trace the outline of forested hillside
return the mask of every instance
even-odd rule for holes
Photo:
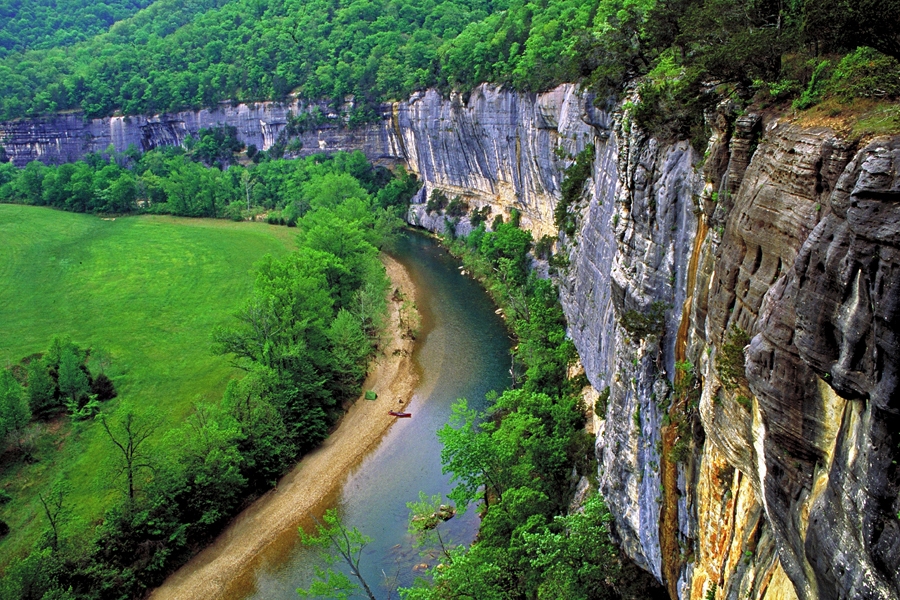
[[[131,16],[139,10],[148,6],[153,0],[113,0],[101,2],[93,2],[89,0],[62,0],[58,1],[42,0],[27,2],[4,0],[0,3],[0,57],[30,49],[42,49],[73,44],[87,39],[106,30],[115,22]]]
[[[558,0],[542,8],[532,4],[481,1],[429,2],[299,0],[237,0],[200,15],[174,32],[160,25],[157,19],[136,18],[124,21],[105,34],[69,50],[53,50],[10,55],[0,67],[0,119],[81,107],[91,117],[119,111],[126,113],[154,112],[209,105],[220,101],[278,99],[293,91],[307,97],[343,98],[348,93],[371,99],[406,97],[412,91],[436,85],[470,86],[488,78],[508,82],[523,88],[539,88],[572,78],[573,73],[558,70],[560,57],[571,53],[575,28],[589,28],[598,4]],[[163,0],[150,9],[163,14],[166,6],[180,4]]]
[[[410,2],[399,0],[198,0],[188,3],[161,0],[98,36],[72,47],[31,50],[22,42],[0,62],[0,120],[79,108],[89,116],[162,112],[213,105],[224,100],[247,101],[283,98],[292,93],[308,98],[327,98],[339,103],[349,94],[370,102],[406,98],[411,92],[431,87],[466,90],[486,80],[526,91],[543,90],[565,81],[583,81],[604,96],[616,96],[636,77],[647,76],[642,90],[648,109],[640,118],[674,135],[687,135],[699,126],[701,111],[723,95],[772,102],[797,100],[803,109],[831,95],[846,101],[858,97],[896,97],[900,92],[898,70],[900,7],[891,1],[802,0],[738,2],[734,0],[544,0],[540,2],[474,0]],[[9,20],[2,35],[26,39],[27,23]],[[373,116],[360,104],[357,121]],[[48,32],[64,26],[47,23]]]

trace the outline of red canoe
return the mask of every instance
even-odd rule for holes
[[[402,412],[394,411],[389,411],[389,414],[396,417],[401,418],[409,418],[412,416],[411,413]]]

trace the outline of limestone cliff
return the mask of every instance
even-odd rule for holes
[[[570,331],[595,394],[609,392],[607,412],[594,423],[600,487],[614,516],[616,537],[629,556],[666,585],[673,597],[701,600],[714,586],[717,599],[900,598],[900,446],[898,370],[900,359],[900,139],[878,139],[860,149],[826,129],[808,129],[751,115],[739,116],[727,105],[709,119],[715,130],[704,157],[685,143],[663,144],[629,125],[629,116],[595,109],[592,98],[568,84],[541,95],[524,95],[485,85],[468,94],[443,97],[434,90],[382,108],[382,119],[357,130],[342,125],[339,117],[300,135],[303,154],[321,150],[361,149],[373,160],[404,162],[425,184],[410,210],[409,221],[441,232],[448,226],[444,215],[425,210],[432,189],[467,199],[470,209],[489,206],[494,215],[517,209],[534,236],[560,235],[557,251],[567,254],[569,265],[557,277]],[[178,143],[200,127],[233,123],[245,141],[266,149],[286,130],[288,109],[296,113],[308,107],[295,105],[222,106],[218,111],[85,122],[78,117],[0,124],[0,139],[17,165],[33,158],[70,161],[87,151]],[[552,223],[564,170],[589,143],[595,146],[593,173],[577,206],[578,233],[569,240]],[[450,224],[466,234],[468,219]]]
[[[348,128],[342,115],[353,107],[349,103],[337,112],[326,103],[307,103],[296,100],[286,103],[267,102],[233,105],[225,102],[217,108],[149,116],[121,116],[89,120],[79,113],[0,123],[0,142],[15,166],[23,166],[34,159],[53,164],[78,160],[92,152],[105,152],[110,145],[120,153],[132,146],[142,151],[165,146],[181,145],[189,135],[196,137],[199,129],[229,125],[236,128],[240,139],[247,145],[254,145],[261,150],[267,150],[286,134],[290,116],[313,112],[320,116],[318,125],[292,137],[300,142],[293,156],[303,156],[318,152],[363,149],[372,161],[395,161],[403,158],[389,121],[384,119],[364,128]],[[389,116],[391,106],[385,106],[382,112]]]
[[[410,164],[428,186],[485,200],[505,210],[515,206],[537,234],[551,232],[560,171],[583,145],[578,134],[571,150],[549,154],[552,145],[572,140],[570,124],[594,125],[586,140],[597,147],[594,171],[579,211],[579,233],[573,240],[562,240],[571,267],[558,278],[571,333],[592,386],[611,393],[605,418],[596,424],[600,484],[615,517],[616,534],[627,553],[665,583],[673,597],[702,599],[716,585],[715,598],[898,598],[897,347],[897,140],[876,142],[857,153],[854,146],[827,130],[807,130],[754,116],[733,116],[726,107],[714,118],[715,132],[704,162],[686,143],[664,145],[627,126],[628,118],[585,109],[580,119],[546,120],[560,126],[523,151],[535,160],[532,179],[516,178],[522,150],[512,147],[522,114],[507,106],[552,106],[561,113],[585,105],[556,89],[553,97],[492,99],[510,128],[505,142],[478,127],[488,103],[476,97],[452,118],[431,118],[447,135],[420,120],[402,127],[406,140],[428,139],[427,153],[416,152]],[[737,382],[723,381],[720,370],[731,332],[743,330],[751,340]],[[428,215],[420,204],[411,210],[411,219],[440,231],[445,225],[439,214]],[[454,114],[453,100],[431,105],[430,114]],[[482,160],[486,143],[499,163]]]

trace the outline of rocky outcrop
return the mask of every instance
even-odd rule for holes
[[[827,213],[803,243],[789,272],[765,295],[757,334],[750,347],[747,366],[762,418],[770,423],[761,442],[766,470],[762,475],[763,495],[773,526],[784,540],[783,563],[802,598],[894,598],[900,593],[900,524],[897,517],[900,480],[896,462],[900,451],[898,368],[900,361],[900,247],[900,183],[896,174],[900,161],[900,140],[874,142],[859,152],[842,174],[828,200]],[[801,506],[808,517],[802,520],[793,516]],[[797,383],[793,386],[784,386],[785,374]]]
[[[599,483],[614,518],[614,533],[625,552],[683,600],[727,599],[900,598],[900,405],[900,139],[878,140],[859,150],[830,130],[802,128],[722,106],[709,120],[714,132],[704,159],[686,143],[664,144],[627,125],[630,119],[596,110],[590,97],[569,84],[540,95],[519,94],[484,84],[469,94],[444,97],[433,90],[382,108],[381,119],[357,130],[344,127],[337,114],[316,128],[298,134],[302,153],[360,148],[373,160],[403,163],[424,182],[410,210],[409,221],[441,233],[449,226],[460,236],[472,230],[468,215],[453,220],[425,205],[434,190],[467,201],[470,211],[489,207],[491,218],[517,210],[535,238],[554,235],[569,264],[556,275],[571,335],[594,393],[609,398],[606,412],[595,419]],[[287,130],[288,116],[308,108],[297,104],[230,107],[175,115],[85,121],[76,116],[0,125],[0,139],[17,165],[32,159],[71,160],[87,152],[180,143],[188,133],[217,124],[234,124],[245,142],[267,149]],[[575,207],[577,234],[569,240],[552,222],[565,170],[589,143],[595,146],[593,173]],[[745,349],[735,346],[734,339],[750,339]]]
[[[608,138],[611,122],[609,116],[593,107],[593,96],[578,93],[575,85],[568,84],[540,95],[522,95],[490,85],[481,85],[466,96],[453,93],[447,100],[432,90],[395,105],[395,124],[409,168],[420,176],[425,185],[423,199],[437,188],[450,197],[461,196],[472,209],[490,206],[493,214],[507,214],[512,207],[520,211],[522,224],[533,231],[536,237],[557,234],[553,221],[553,209],[559,197],[563,171],[577,154],[596,139]]]
[[[597,390],[610,387],[609,409],[597,428],[601,488],[612,509],[622,546],[636,561],[668,584],[672,597],[704,599],[715,583],[716,598],[897,598],[900,547],[897,398],[898,316],[897,238],[900,180],[896,139],[874,143],[860,152],[828,130],[807,130],[747,114],[714,137],[703,185],[692,167],[696,160],[685,147],[663,147],[619,127],[613,142],[602,145],[576,245],[568,246],[571,270],[561,278],[561,296],[586,372]],[[676,418],[677,359],[690,361],[701,377],[699,417],[690,424],[693,453],[677,466],[672,486],[665,474],[665,422]],[[718,359],[736,327],[751,334],[744,383],[725,388]],[[630,310],[646,316],[661,301],[667,308],[659,336],[637,335],[623,326]],[[616,179],[610,177],[611,156],[617,156]],[[661,221],[658,211],[678,216]]]
[[[323,151],[329,152],[363,150],[369,159],[378,162],[394,162],[404,159],[390,122],[391,106],[382,107],[382,119],[363,128],[349,128],[341,116],[353,108],[345,105],[340,112],[323,103],[310,104],[295,100],[287,103],[266,102],[234,105],[225,102],[217,108],[149,116],[120,116],[89,120],[79,113],[0,123],[0,142],[13,164],[23,166],[33,160],[54,164],[79,160],[90,152],[106,152],[110,145],[116,151],[123,152],[132,146],[143,152],[158,147],[181,145],[188,136],[196,137],[200,129],[234,125],[242,142],[267,151],[285,134],[290,117],[312,112],[320,116],[320,123],[290,137],[298,141],[292,148],[292,156],[303,156]]]

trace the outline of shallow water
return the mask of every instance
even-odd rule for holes
[[[434,564],[434,559],[419,554],[407,533],[408,511],[405,503],[416,500],[420,490],[430,495],[449,492],[449,476],[441,474],[440,445],[435,433],[449,418],[452,403],[459,397],[468,397],[471,406],[484,408],[486,392],[503,389],[509,385],[510,343],[506,330],[487,294],[473,280],[460,274],[458,262],[423,234],[405,234],[394,256],[406,266],[419,291],[418,306],[423,320],[414,356],[420,382],[407,409],[414,417],[397,420],[379,444],[346,479],[339,494],[321,507],[318,516],[328,508],[337,507],[346,526],[356,528],[375,540],[365,549],[360,568],[378,598],[387,598],[395,580],[405,587],[412,584],[420,564]],[[297,599],[296,587],[308,587],[316,567],[323,565],[317,552],[300,546],[297,536],[288,536],[289,541],[263,558],[236,598],[269,599]],[[448,521],[441,529],[457,543],[472,542],[479,523],[472,507],[467,512]]]

